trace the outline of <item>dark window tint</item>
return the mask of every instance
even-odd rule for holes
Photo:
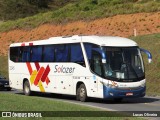
[[[52,45],[46,45],[48,46],[44,46],[43,57],[43,61],[46,62],[53,62],[54,60],[54,46]]]
[[[55,62],[68,62],[68,57],[69,59],[68,53],[68,49],[69,51],[68,46],[69,45],[56,45],[55,48]]]
[[[30,56],[31,58],[30,54],[31,55],[30,47],[23,47],[22,50],[22,62],[30,62]]]
[[[73,44],[72,43],[71,48],[70,55],[71,53],[70,60],[72,62],[74,62],[82,65],[85,66],[84,58],[83,55],[82,50],[80,44]]]
[[[91,70],[95,73],[101,76],[102,74],[101,59],[102,61],[101,52],[101,48],[97,45],[96,45],[89,43],[85,43],[84,45],[87,56],[90,66]]]
[[[11,47],[10,50],[10,57],[12,61],[17,62],[73,62],[79,64],[83,66],[85,66],[84,58],[83,55],[82,50],[79,42],[75,44],[71,44],[55,45],[32,46],[16,47]]]
[[[10,50],[10,59],[13,61],[17,62],[21,61],[20,52],[20,48],[18,47],[11,47]]]
[[[38,62],[42,61],[42,46],[33,46],[31,52],[31,62]]]

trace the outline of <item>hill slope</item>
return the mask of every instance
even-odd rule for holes
[[[2,23],[0,23],[0,31],[8,31],[12,29],[21,29],[19,28],[31,29],[43,24],[48,23],[61,24],[65,24],[69,22],[77,21],[81,20],[82,21],[87,21],[94,20],[98,18],[102,18],[109,17],[122,14],[129,14],[147,12],[156,12],[160,11],[160,1],[158,0],[66,0],[69,1],[68,4],[63,7],[60,7],[55,10],[51,10],[48,12],[44,13],[40,13],[36,15],[13,21],[9,21]],[[72,1],[77,1],[75,2]]]
[[[157,13],[143,13],[135,14],[123,15],[119,15],[112,17],[100,19],[95,20],[86,22],[82,21],[73,22],[66,24],[55,25],[53,24],[45,24],[31,30],[19,30],[19,29],[6,32],[0,33],[0,44],[3,44],[3,48],[0,49],[0,54],[2,55],[6,55],[8,47],[11,43],[15,42],[30,41],[42,39],[46,39],[55,36],[62,36],[79,34],[92,35],[90,34],[98,35],[102,35],[121,36],[126,37],[133,36],[133,32],[135,28],[137,32],[137,35],[151,34],[160,32],[160,22],[159,24],[160,18],[160,12],[155,12]]]

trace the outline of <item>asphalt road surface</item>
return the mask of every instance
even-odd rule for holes
[[[34,96],[44,97],[42,98],[48,99],[59,100],[66,101],[71,103],[83,105],[88,106],[96,107],[104,110],[119,111],[154,111],[160,111],[160,97],[152,97],[146,96],[142,98],[137,98],[125,99],[121,102],[119,103],[115,103],[115,102],[111,100],[94,99],[90,98],[88,102],[84,102],[76,101],[74,96],[61,95],[51,94],[42,94],[38,93]],[[9,91],[0,91],[1,92],[6,93],[10,93],[23,95],[24,94],[20,91],[13,90]],[[158,120],[160,118],[154,118]]]

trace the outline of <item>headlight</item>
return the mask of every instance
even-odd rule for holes
[[[103,82],[100,82],[105,86],[111,88],[117,88],[119,86],[116,84],[111,84]]]
[[[145,87],[146,85],[146,83],[144,82],[143,83],[142,82],[140,86],[142,87]]]
[[[119,86],[110,84],[108,87],[113,88],[117,88]]]
[[[7,83],[6,81],[5,85],[9,85],[8,81]]]

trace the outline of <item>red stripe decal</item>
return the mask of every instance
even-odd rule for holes
[[[46,84],[48,85],[50,81],[48,77],[46,79]]]
[[[31,64],[28,62],[26,62],[28,69],[28,70],[31,76],[33,70],[32,69]]]
[[[25,46],[25,43],[22,43],[21,46]]]
[[[41,79],[41,80],[43,83],[46,79],[50,71],[50,68],[48,64],[45,70]]]
[[[45,70],[44,67],[41,67],[39,70],[37,75],[34,81],[34,85],[36,85],[40,82],[38,81],[41,80],[41,78]]]
[[[29,46],[33,46],[33,43],[29,43]]]
[[[37,71],[40,69],[40,66],[38,62],[35,62],[35,64]]]

